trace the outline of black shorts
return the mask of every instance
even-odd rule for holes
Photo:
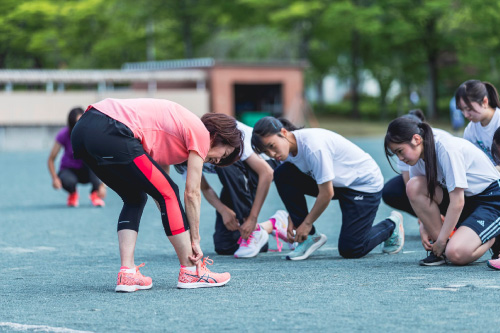
[[[484,191],[479,194],[473,196],[465,197],[465,204],[456,227],[467,226],[476,232],[483,243],[484,243],[500,234],[500,183],[496,181],[488,186]],[[442,214],[445,215],[450,202],[449,198],[449,194],[447,190],[443,189],[444,194],[443,199],[439,207]]]
[[[147,195],[153,197],[159,205],[162,221],[166,235],[170,236],[179,234],[189,230],[189,225],[180,199],[178,187],[158,163],[154,161],[148,153],[144,151],[143,146],[128,127],[96,110],[92,109],[84,113],[72,131],[71,139],[75,156],[82,159],[89,168],[93,170],[98,177],[121,197],[124,204],[118,220],[117,230],[139,230],[139,224],[147,199]]]
[[[75,158],[80,159],[79,153],[85,149],[89,152],[99,165],[120,164],[129,164],[137,157],[145,153],[141,143],[134,135],[130,128],[124,124],[112,118],[93,108],[85,112],[75,126],[81,127],[84,131],[73,131],[71,138]],[[92,146],[92,149],[87,149],[87,146]]]

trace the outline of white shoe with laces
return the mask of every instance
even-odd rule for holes
[[[262,228],[258,229],[260,230],[256,230],[251,233],[247,240],[240,237],[238,242],[240,246],[239,246],[238,250],[234,253],[234,258],[251,258],[256,256],[260,252],[263,247],[267,245],[269,237],[268,233]]]

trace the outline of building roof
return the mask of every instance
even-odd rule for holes
[[[303,61],[283,60],[277,60],[255,61],[251,60],[245,61],[221,60],[216,60],[212,58],[197,58],[193,59],[168,60],[158,61],[136,62],[126,63],[122,66],[122,70],[129,71],[136,71],[140,70],[144,71],[153,70],[191,69],[199,68],[226,67],[273,67],[282,68],[286,67],[303,68],[307,66],[307,62]]]
[[[106,70],[0,70],[0,83],[11,83],[15,84],[24,83],[28,83],[32,84],[37,83],[58,82],[67,83],[94,84],[104,82],[110,82],[123,83],[130,82],[169,81],[203,81],[207,79],[207,73],[202,70],[192,70],[160,70],[156,71],[146,70],[142,71]]]

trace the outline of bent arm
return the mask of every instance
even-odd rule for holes
[[[195,151],[189,151],[187,175],[184,197],[186,214],[191,231],[191,238],[192,242],[199,243],[200,239],[199,230],[200,208],[201,202],[200,186],[202,174],[203,160]]]
[[[222,215],[224,211],[227,207],[220,199],[217,194],[210,185],[207,181],[203,174],[202,176],[201,181],[201,190],[206,200]]]
[[[328,206],[334,195],[334,191],[332,181],[329,181],[318,185],[319,192],[315,202],[311,210],[302,223],[304,223],[311,225],[317,220]]]
[[[53,146],[49,155],[48,162],[48,168],[52,178],[57,178],[57,174],[55,168],[55,160],[60,151],[62,147],[61,144],[60,144],[56,141]]]
[[[446,214],[443,225],[440,232],[437,240],[445,244],[449,237],[449,236],[454,229],[457,224],[465,203],[464,192],[464,188],[456,188],[449,193],[450,201]]]

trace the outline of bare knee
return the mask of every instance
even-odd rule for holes
[[[452,243],[447,246],[445,253],[445,255],[448,261],[455,265],[466,265],[470,263],[471,261],[471,253],[466,253],[466,250],[462,249],[458,246]]]
[[[414,201],[421,195],[427,193],[427,183],[426,178],[421,176],[417,176],[410,179],[406,185],[406,193],[410,201]]]

